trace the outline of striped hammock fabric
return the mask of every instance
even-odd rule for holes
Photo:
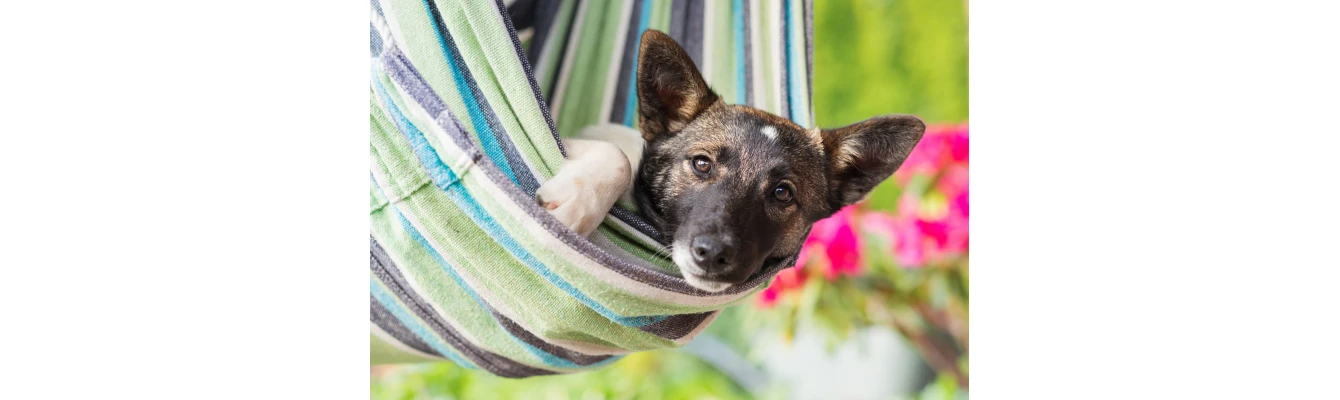
[[[716,294],[690,287],[679,274],[655,228],[641,218],[632,204],[618,203],[591,238],[579,237],[537,205],[533,194],[565,161],[559,138],[605,120],[635,126],[636,42],[645,28],[668,32],[690,52],[711,85],[727,102],[748,104],[811,126],[809,1],[656,1],[606,0],[522,2],[532,28],[520,37],[502,1],[426,0],[373,0],[371,14],[370,117],[370,234],[371,350],[373,364],[445,360],[508,378],[583,371],[608,364],[631,352],[682,346],[707,327],[720,310],[762,289],[777,271],[794,263],[794,258],[771,265],[746,282]]]

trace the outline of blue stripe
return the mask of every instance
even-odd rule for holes
[[[596,312],[621,325],[633,327],[640,327],[664,320],[667,316],[649,316],[629,317],[621,316],[590,298],[556,274],[517,243],[461,186],[455,184],[460,180],[442,161],[423,135],[398,109],[390,100],[380,80],[373,79],[374,86],[386,109],[408,141],[435,184],[447,194],[450,199],[496,242],[529,268],[554,285]]]
[[[736,51],[736,78],[737,104],[747,104],[747,99],[745,76],[746,55],[745,52],[744,39],[745,24],[743,12],[743,0],[734,0],[732,6],[732,11],[735,19],[734,40]]]
[[[640,43],[634,47],[634,54],[632,68],[632,72],[629,77],[628,94],[626,104],[626,108],[624,125],[633,127],[634,116],[636,112],[637,96],[637,78],[638,56],[641,48]],[[641,36],[648,27],[652,5],[650,0],[645,0],[643,3],[636,37],[640,40]]]
[[[454,362],[464,367],[472,369],[479,369],[476,365],[470,362],[456,352],[456,350],[431,333],[395,299],[393,295],[377,284],[377,279],[373,276],[370,283],[371,294],[395,317],[423,341],[431,346],[440,353],[445,355]]]
[[[791,119],[803,127],[809,128],[809,118],[807,110],[796,106],[801,103],[800,88],[805,87],[804,77],[800,73],[800,62],[805,58],[798,54],[802,46],[793,45],[798,39],[799,32],[804,30],[803,22],[798,21],[797,13],[793,11],[792,0],[784,0],[788,30],[786,43],[789,78],[789,103],[791,114]]]
[[[469,84],[462,73],[460,67],[455,61],[444,34],[445,27],[438,27],[434,21],[434,31],[444,57],[452,74],[458,94],[465,105],[475,132],[482,144],[486,155],[516,184],[520,184],[507,159],[502,153],[501,148],[495,133],[488,124],[478,101],[469,88]],[[431,19],[434,14],[428,0],[424,0],[425,11]]]

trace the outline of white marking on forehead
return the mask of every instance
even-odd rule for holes
[[[777,130],[774,126],[769,125],[765,126],[761,129],[761,133],[768,137],[771,140],[776,140]]]

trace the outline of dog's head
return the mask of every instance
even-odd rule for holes
[[[639,121],[646,146],[633,193],[643,211],[671,243],[673,260],[691,285],[713,293],[747,280],[765,265],[798,252],[812,224],[863,198],[900,166],[924,132],[924,123],[913,116],[884,116],[836,129],[805,129],[788,120],[748,106],[726,104],[710,89],[686,52],[669,35],[649,29],[642,36],[637,75]]]

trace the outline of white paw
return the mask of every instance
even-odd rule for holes
[[[580,140],[565,140],[564,144],[569,150],[569,159],[553,178],[544,183],[536,193],[537,201],[559,221],[582,236],[588,236],[595,231],[617,199],[626,191],[631,182],[628,160],[617,147],[609,143]]]
[[[537,202],[563,224],[583,236],[587,236],[595,230],[603,216],[588,216],[586,204],[592,203],[590,189],[584,189],[586,182],[577,177],[569,177],[557,176],[541,186],[537,192]]]

